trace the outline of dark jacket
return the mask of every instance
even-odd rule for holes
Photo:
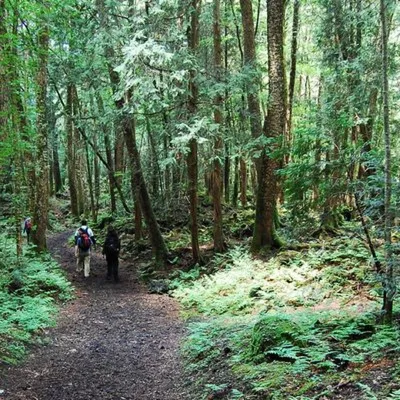
[[[118,257],[120,249],[120,241],[117,233],[115,232],[109,232],[106,237],[103,247],[102,253],[106,255],[108,257]]]

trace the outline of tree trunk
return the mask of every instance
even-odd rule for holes
[[[104,123],[102,123],[101,126],[103,134],[106,157],[107,163],[110,168],[108,172],[108,179],[110,195],[110,206],[111,212],[113,215],[116,211],[115,186],[115,182],[118,182],[118,178],[115,176],[115,172],[114,160],[112,155],[111,142],[110,135],[108,130]],[[96,100],[98,107],[100,115],[104,115],[105,111],[102,96],[98,93],[96,93]]]
[[[234,170],[234,180],[233,184],[232,203],[233,207],[237,208],[237,203],[239,192],[239,157],[237,156],[235,157]]]
[[[159,168],[158,158],[157,153],[157,144],[152,132],[149,118],[146,115],[146,129],[148,136],[149,144],[150,148],[151,170],[151,190],[153,198],[158,198],[160,185],[159,184],[161,178],[161,174]]]
[[[73,128],[75,144],[75,168],[76,172],[75,176],[76,180],[77,197],[77,201],[79,213],[79,218],[83,213],[86,218],[88,212],[86,199],[87,195],[85,191],[86,185],[86,165],[84,147],[85,143],[84,139],[81,134],[81,130],[73,122]],[[73,101],[72,114],[74,118],[80,117],[79,101],[78,96],[77,89],[74,84],[72,93],[73,97]]]
[[[135,241],[138,242],[142,239],[143,235],[142,234],[142,215],[140,206],[138,200],[135,200]]]
[[[135,123],[134,118],[130,121],[126,115],[123,122],[124,134],[125,140],[133,174],[133,178],[137,189],[139,204],[148,228],[151,243],[156,262],[160,266],[166,261],[168,252],[158,224],[155,217],[144,179],[138,150],[137,150],[135,130]]]
[[[244,69],[250,71],[252,77],[247,84],[246,91],[247,94],[248,110],[250,118],[250,127],[253,138],[257,138],[262,134],[260,104],[259,103],[259,94],[260,82],[257,70],[257,65],[255,40],[254,21],[253,15],[252,2],[248,0],[240,0],[242,20],[244,48]]]
[[[214,149],[215,153],[214,158],[213,187],[212,191],[214,210],[214,229],[213,233],[214,245],[215,252],[223,252],[226,248],[223,232],[222,209],[221,201],[222,195],[222,170],[221,165],[223,145],[220,129],[214,141]],[[213,24],[214,56],[214,67],[217,84],[220,84],[221,80],[222,66],[222,48],[221,39],[220,16],[220,0],[214,0]],[[222,114],[223,100],[221,94],[217,94],[214,100],[214,121],[220,128],[223,121]]]
[[[168,127],[169,123],[169,120],[167,112],[164,109],[162,114],[163,130],[162,138],[163,144],[163,154],[165,159],[167,159],[169,155],[169,148],[171,139]],[[168,204],[171,197],[172,190],[171,185],[171,167],[166,164],[164,174],[164,196]],[[164,101],[164,93],[162,85],[160,89],[161,100]],[[160,81],[163,85],[163,75],[160,71]]]
[[[269,87],[269,96],[267,117],[264,124],[264,136],[274,139],[276,147],[285,130],[286,107],[285,80],[284,68],[283,45],[284,0],[267,0],[268,17],[267,25],[268,45],[268,65]],[[251,249],[253,253],[258,253],[263,247],[270,248],[281,245],[276,235],[274,221],[276,209],[277,189],[277,181],[276,172],[279,166],[277,160],[271,157],[269,152],[265,147],[262,155],[261,172],[259,179],[256,206],[256,213],[253,239]]]
[[[142,171],[140,157],[136,142],[136,133],[135,120],[129,115],[124,115],[123,111],[125,104],[125,99],[122,97],[115,100],[115,105],[117,109],[122,115],[120,122],[128,154],[129,161],[132,173],[132,180],[134,183],[134,189],[142,212],[148,229],[153,252],[157,264],[160,266],[165,263],[168,253],[167,249],[154,213]],[[113,69],[112,64],[114,53],[112,47],[106,46],[105,53],[112,89],[115,95],[120,82],[119,74]],[[107,17],[104,0],[97,0],[96,4],[98,9],[102,26],[107,29]],[[132,93],[127,93],[127,98],[131,99]]]
[[[242,156],[240,159],[240,199],[242,207],[245,207],[247,204],[247,165],[245,160]]]
[[[49,174],[48,134],[48,130],[46,118],[47,79],[48,80],[47,72],[49,39],[49,31],[47,23],[43,20],[43,24],[40,29],[38,40],[38,68],[36,80],[37,88],[36,98],[37,120],[36,124],[37,132],[37,155],[38,171],[35,192],[35,208],[33,218],[34,227],[32,238],[38,252],[47,250],[46,238],[46,234],[48,222]],[[44,7],[47,8],[47,3],[44,3]]]
[[[74,136],[74,132],[72,119],[73,115],[72,113],[73,107],[73,89],[72,84],[68,84],[67,89],[66,114],[66,123],[67,145],[68,173],[69,190],[70,194],[71,208],[71,213],[75,218],[79,218],[78,198],[76,184],[76,172],[75,167],[76,161],[75,157]]]
[[[117,129],[115,132],[114,151],[114,161],[113,166],[114,164],[115,179],[119,187],[123,186],[122,185],[122,175],[124,171],[124,137],[121,131]],[[114,195],[114,204],[115,202],[114,209],[116,210],[117,206],[116,203],[115,194]],[[115,192],[115,184],[113,184],[114,188],[113,191]]]
[[[0,60],[0,127],[2,128],[0,131],[0,142],[4,142],[5,140],[7,121],[9,98],[9,79],[7,69],[7,63],[8,43],[7,34],[6,17],[5,0],[0,0],[0,54],[3,56]]]
[[[95,208],[95,213],[94,222],[97,222],[97,218],[99,210],[99,201],[101,192],[100,187],[100,167],[98,157],[94,157],[93,163],[94,177],[94,186]],[[97,135],[94,135],[93,140],[94,149],[96,154],[98,153]]]
[[[358,178],[361,179],[361,178],[370,176],[376,173],[376,169],[370,166],[366,166],[363,162],[368,154],[372,149],[371,144],[373,132],[373,127],[376,114],[378,93],[378,89],[374,88],[371,92],[369,98],[369,105],[368,109],[367,122],[359,125],[360,134],[363,144],[361,151],[361,162],[359,168]]]
[[[300,0],[294,0],[292,31],[291,56],[290,70],[289,79],[289,94],[287,112],[287,125],[285,130],[286,136],[286,148],[287,156],[285,161],[286,165],[290,160],[290,155],[292,144],[292,114],[294,94],[295,82],[296,76],[297,54],[297,40],[299,25],[299,16]]]
[[[62,190],[62,184],[61,171],[59,157],[59,145],[58,132],[57,128],[54,123],[54,127],[52,135],[53,140],[52,147],[52,160],[54,180],[54,189],[55,193],[60,193]]]
[[[93,180],[92,165],[89,150],[89,146],[85,141],[85,148],[86,162],[87,174],[88,172],[87,180],[89,188],[90,202],[90,208],[92,220],[95,221],[96,219],[96,209],[95,200],[94,187]]]
[[[384,0],[380,0],[380,12],[382,28],[382,85],[383,107],[384,138],[385,146],[385,195],[384,199],[385,215],[385,251],[386,273],[384,284],[384,301],[383,308],[385,312],[384,319],[386,323],[392,323],[393,315],[393,301],[396,291],[396,284],[394,276],[394,262],[392,250],[392,235],[393,217],[391,207],[391,196],[392,192],[391,181],[391,140],[389,122],[389,95],[388,72],[388,41],[387,18],[387,4]]]
[[[224,183],[223,187],[225,203],[229,205],[230,195],[230,178],[231,168],[230,151],[230,147],[228,142],[226,142],[225,145],[224,171],[223,173],[224,177]],[[228,28],[225,24],[224,35],[224,42],[225,40],[224,49],[224,62],[225,76],[227,76],[229,71],[228,68],[228,53],[229,55],[228,46]],[[230,130],[231,120],[230,122],[231,117],[229,111],[228,103],[229,93],[227,88],[225,94],[225,98],[226,122],[227,129]],[[226,0],[225,3],[224,19],[228,18],[228,1]]]
[[[189,140],[189,151],[187,156],[188,186],[188,192],[190,207],[191,227],[191,234],[192,254],[194,263],[200,263],[200,253],[198,233],[198,214],[197,216],[198,200],[197,188],[198,180],[198,149],[196,137]],[[192,54],[196,54],[199,43],[199,0],[191,0],[191,27],[188,38],[188,42],[189,48]],[[198,89],[196,81],[196,71],[192,69],[190,72],[189,85],[189,92],[188,107],[189,115],[193,117],[196,116],[198,96]]]

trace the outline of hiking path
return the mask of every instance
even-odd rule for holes
[[[189,399],[184,382],[183,368],[180,359],[179,349],[184,330],[177,303],[166,295],[149,294],[144,286],[139,283],[134,264],[128,261],[120,261],[120,282],[106,281],[106,262],[99,247],[91,255],[91,277],[85,278],[75,272],[76,265],[73,248],[68,245],[68,239],[74,232],[69,231],[52,236],[48,241],[49,250],[65,271],[75,288],[77,296],[61,308],[56,327],[47,329],[42,333],[47,344],[34,346],[25,362],[17,366],[11,366],[2,370],[0,378],[0,400],[147,400],[182,400]]]

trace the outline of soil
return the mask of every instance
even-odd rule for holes
[[[7,368],[0,377],[0,400],[107,400],[124,399],[128,400],[187,399],[191,398],[180,359],[180,343],[186,331],[180,317],[177,303],[166,295],[149,294],[144,286],[138,281],[134,265],[127,261],[120,262],[120,282],[106,281],[106,263],[99,248],[93,252],[91,258],[91,274],[88,279],[75,272],[75,260],[73,248],[68,247],[67,241],[73,232],[64,232],[48,239],[49,252],[57,259],[76,289],[76,298],[61,308],[56,327],[43,331],[47,344],[35,347],[22,365]]]

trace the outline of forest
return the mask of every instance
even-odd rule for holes
[[[387,0],[0,0],[0,399],[80,400],[97,399],[223,399],[318,400],[331,399],[400,400],[400,310],[397,298],[400,247],[398,134],[400,17],[397,2]],[[86,220],[98,241],[91,254],[92,272],[88,280],[75,272],[74,231]],[[101,249],[111,226],[121,239],[119,284],[105,282],[106,264]],[[24,223],[28,217],[32,224],[28,240]],[[89,370],[90,382],[80,372]]]

